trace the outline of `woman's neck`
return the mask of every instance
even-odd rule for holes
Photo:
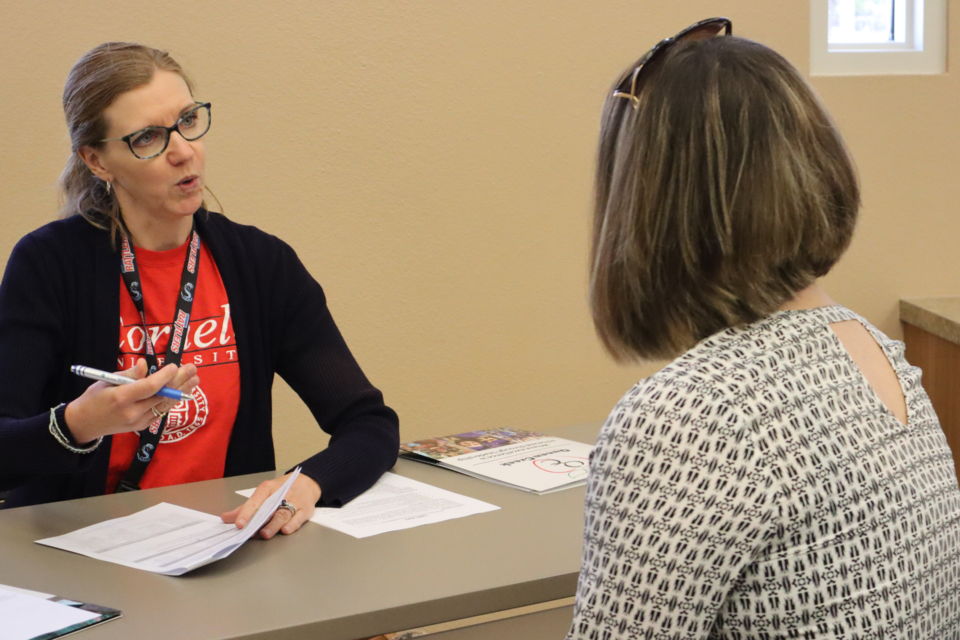
[[[833,305],[836,304],[817,284],[813,284],[796,293],[794,297],[781,306],[779,310],[801,310]]]
[[[184,244],[188,238],[193,225],[192,215],[177,220],[169,221],[158,220],[154,218],[135,215],[124,215],[124,223],[130,234],[132,243],[137,247],[152,251],[164,251],[174,249]]]

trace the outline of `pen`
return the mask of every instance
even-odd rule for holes
[[[94,368],[78,365],[71,366],[71,372],[79,376],[94,380],[103,381],[115,385],[124,385],[136,382],[132,378],[112,373],[105,372]],[[156,394],[162,397],[179,401],[191,400],[191,396],[178,390],[166,387],[162,387]]]

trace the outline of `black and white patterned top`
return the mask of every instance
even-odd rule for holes
[[[756,323],[716,334],[630,390],[616,406],[602,429],[591,463],[587,492],[584,551],[574,618],[568,640],[661,639],[909,639],[924,640],[960,638],[960,492],[951,453],[920,379],[922,373],[903,358],[903,343],[892,341],[849,309],[835,306],[778,313]],[[828,325],[855,318],[863,323],[882,346],[904,388],[909,424],[904,425],[883,405]]]

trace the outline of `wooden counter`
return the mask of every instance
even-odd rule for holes
[[[911,364],[921,368],[923,372],[922,383],[930,398],[953,453],[955,462],[960,459],[960,296],[904,300],[900,301],[900,316],[906,348],[906,357]]]

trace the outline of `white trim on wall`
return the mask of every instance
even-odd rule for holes
[[[947,20],[947,0],[908,0],[907,11],[908,32],[905,43],[857,44],[828,44],[829,0],[811,0],[810,74],[814,76],[849,75],[871,75],[938,74],[946,72]]]

